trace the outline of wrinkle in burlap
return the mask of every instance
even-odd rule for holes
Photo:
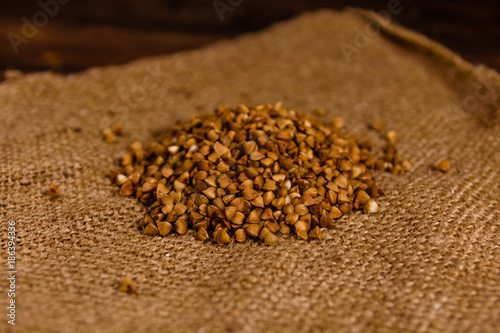
[[[9,327],[4,313],[0,331],[39,332],[138,332],[377,331],[495,332],[500,327],[499,126],[500,75],[489,69],[470,65],[443,47],[370,13],[352,10],[343,12],[324,11],[307,14],[259,33],[190,52],[139,61],[123,66],[93,69],[79,75],[34,74],[0,84],[0,205],[4,239],[8,220],[15,220],[18,234],[17,327]],[[106,176],[118,156],[135,140],[147,141],[191,115],[212,111],[218,105],[256,104],[279,101],[306,112],[321,107],[328,112],[324,119],[342,115],[346,120],[346,133],[372,139],[379,148],[383,141],[365,125],[372,120],[383,119],[389,129],[398,130],[400,155],[413,161],[415,170],[401,177],[379,172],[375,176],[387,195],[379,198],[380,214],[366,215],[358,212],[340,219],[332,229],[323,231],[324,240],[307,242],[283,235],[273,248],[253,241],[221,247],[195,240],[193,236],[148,237],[139,233],[136,222],[144,216],[145,208],[133,198],[122,198]],[[122,121],[126,135],[112,146],[99,139],[99,129]],[[139,293],[131,295],[117,291],[123,276],[133,278]],[[431,165],[448,156],[453,169],[445,175],[432,170]],[[62,196],[51,201],[45,193],[50,183],[58,186]],[[1,308],[5,310],[7,282],[2,278]]]

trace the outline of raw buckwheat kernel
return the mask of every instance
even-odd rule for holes
[[[411,162],[398,158],[395,144],[397,134],[392,131],[387,132],[388,143],[383,158],[375,158],[371,142],[343,135],[340,130],[344,125],[344,118],[334,118],[328,126],[294,109],[286,110],[280,102],[274,106],[267,104],[250,107],[242,104],[233,109],[229,107],[218,107],[213,114],[195,116],[188,122],[178,124],[159,141],[146,144],[135,142],[130,146],[130,151],[121,158],[122,172],[112,171],[110,175],[112,181],[119,186],[121,195],[135,197],[148,207],[148,213],[140,226],[145,234],[165,236],[172,233],[183,234],[192,229],[197,240],[210,240],[221,245],[245,241],[249,238],[259,239],[269,246],[278,243],[277,233],[294,233],[300,239],[322,239],[322,228],[332,227],[338,219],[355,209],[374,214],[380,209],[374,199],[383,194],[373,178],[372,169],[379,169],[401,174],[413,168]],[[121,133],[121,125],[103,134],[108,140]],[[371,125],[382,132],[383,124],[379,121]]]

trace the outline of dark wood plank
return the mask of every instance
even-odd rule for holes
[[[211,34],[200,34],[172,31],[156,31],[144,32],[116,26],[106,25],[89,25],[79,26],[54,23],[39,31],[35,38],[30,39],[28,43],[19,45],[17,54],[7,39],[0,40],[0,57],[8,68],[27,70],[40,70],[47,69],[64,72],[78,71],[94,66],[101,66],[124,63],[141,57],[158,55],[200,47],[219,39],[221,35]],[[5,35],[10,31],[16,31],[17,26],[12,21],[5,21],[0,28],[0,35]]]
[[[359,0],[351,1],[331,0],[287,1],[242,0],[240,5],[225,13],[222,22],[211,1],[189,0],[110,0],[106,1],[88,0],[84,2],[71,1],[66,5],[59,6],[58,10],[28,43],[20,45],[18,54],[14,51],[7,37],[10,31],[22,36],[23,16],[33,21],[33,16],[42,10],[37,1],[9,1],[0,3],[0,58],[3,67],[0,71],[7,69],[18,69],[24,71],[50,70],[62,72],[80,71],[90,67],[124,63],[141,57],[165,54],[199,47],[224,38],[232,38],[244,33],[261,29],[275,22],[287,19],[303,12],[323,8],[340,9],[347,5],[358,6],[377,11],[387,8],[388,1],[377,1]],[[410,28],[421,32],[459,53],[466,59],[475,63],[483,63],[500,71],[500,23],[500,1],[480,1],[459,3],[451,0],[436,1],[426,0],[415,1],[401,0],[403,11],[393,19]]]

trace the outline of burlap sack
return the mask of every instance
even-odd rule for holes
[[[389,18],[353,10],[344,12],[323,11],[305,15],[262,32],[199,50],[139,61],[123,66],[95,69],[68,77],[43,72],[0,84],[1,168],[2,239],[7,240],[7,221],[15,220],[17,233],[16,327],[7,324],[8,280],[1,278],[2,332],[200,332],[383,331],[496,332],[500,325],[499,105],[500,77],[496,72],[468,64],[453,53],[419,35],[391,24]],[[379,172],[375,175],[386,194],[378,200],[382,211],[374,215],[355,213],[343,218],[318,241],[307,242],[280,235],[279,245],[270,248],[254,241],[222,247],[195,240],[193,236],[144,237],[135,225],[146,210],[134,198],[122,198],[106,176],[117,158],[133,140],[149,141],[177,121],[202,112],[210,112],[218,105],[254,104],[279,101],[306,112],[322,106],[327,111],[326,120],[337,114],[346,118],[346,133],[372,139],[380,148],[382,140],[366,128],[368,122],[379,119],[400,133],[400,155],[413,161],[415,170],[401,177]],[[122,121],[126,135],[112,146],[99,139],[100,128]],[[133,296],[117,290],[126,275],[135,281],[139,291]],[[432,165],[447,156],[453,168],[447,175],[432,170]],[[49,184],[58,185],[62,195],[51,201],[46,193]],[[6,263],[6,241],[2,242],[2,263]]]

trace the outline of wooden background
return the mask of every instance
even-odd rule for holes
[[[25,72],[48,70],[66,73],[80,71],[90,67],[124,63],[140,57],[163,54],[200,47],[224,38],[233,38],[244,33],[261,29],[275,22],[288,19],[303,12],[323,8],[341,9],[346,6],[357,6],[378,11],[386,9],[390,0],[381,1],[299,0],[274,1],[252,0],[219,0],[225,4],[241,2],[230,11],[226,12],[222,22],[214,8],[213,1],[185,0],[110,0],[106,1],[92,0],[84,1],[72,0],[67,4],[59,6],[57,14],[48,18],[47,23],[39,28],[36,34],[26,39],[27,43],[19,45],[19,52],[15,52],[8,38],[9,32],[23,37],[23,17],[31,21],[42,9],[37,1],[21,1],[2,1],[0,5],[0,81],[4,78],[6,70],[19,70]],[[483,63],[500,71],[500,1],[445,1],[399,0],[404,10],[392,18],[403,25],[420,32],[456,51],[466,59],[475,63]],[[57,0],[41,0],[48,3]]]

